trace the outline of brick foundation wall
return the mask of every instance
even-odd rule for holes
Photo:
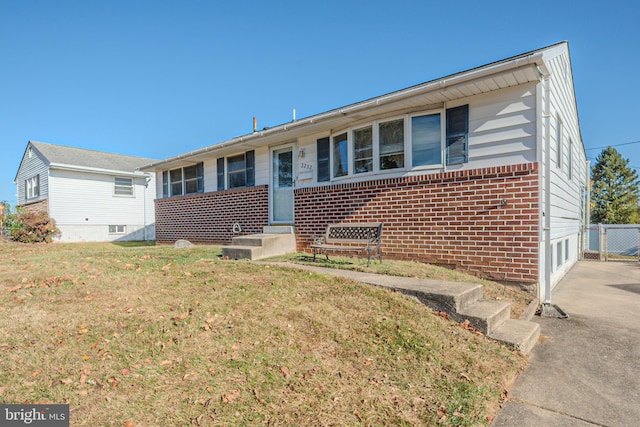
[[[156,242],[161,243],[172,243],[180,239],[185,239],[195,243],[230,243],[232,238],[237,235],[261,233],[264,226],[268,225],[268,185],[251,187],[206,193],[202,193],[155,200],[156,224]],[[233,226],[236,222],[242,226],[242,233],[233,234]]]
[[[383,257],[416,260],[451,266],[478,276],[504,281],[520,283],[534,283],[538,281],[539,210],[540,205],[539,184],[539,167],[537,163],[525,164],[451,172],[402,178],[383,179],[359,183],[351,183],[295,190],[295,211],[298,251],[310,251],[309,245],[313,237],[323,234],[327,223],[342,222],[384,222],[382,243]]]
[[[28,212],[44,212],[48,214],[49,212],[49,207],[48,198],[46,199],[41,200],[34,202],[26,203],[22,205],[18,206]]]

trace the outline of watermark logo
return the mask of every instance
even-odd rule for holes
[[[25,426],[48,427],[69,427],[69,405],[55,404],[48,405],[38,404],[13,404],[9,405],[0,405],[0,426]]]

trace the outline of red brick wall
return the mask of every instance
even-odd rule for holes
[[[44,212],[48,214],[49,213],[48,209],[49,209],[48,199],[44,199],[35,202],[31,202],[23,204],[18,206],[22,208],[26,211],[33,212]]]
[[[194,243],[229,243],[234,235],[233,230],[233,224],[238,223],[242,226],[242,234],[262,233],[263,227],[268,225],[268,185],[251,187],[207,193],[202,193],[176,197],[159,199],[155,200],[156,224],[156,239],[158,243],[172,243],[179,239],[186,239]]]
[[[295,190],[295,213],[298,251],[308,251],[311,238],[323,234],[326,224],[337,222],[384,222],[382,244],[383,256],[390,258],[419,260],[437,264],[445,264],[478,276],[504,281],[523,283],[534,283],[538,281],[539,206],[539,167],[537,163],[449,172],[411,177],[384,179],[359,183],[351,183]]]

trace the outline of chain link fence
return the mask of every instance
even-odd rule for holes
[[[622,225],[602,224],[588,226],[586,230],[587,242],[586,249],[583,254],[585,259],[595,259],[603,261],[640,261],[640,224],[626,224]]]

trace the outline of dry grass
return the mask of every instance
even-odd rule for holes
[[[487,425],[487,417],[495,413],[507,385],[527,361],[500,345],[433,314],[422,305],[387,290],[306,272],[245,262],[221,261],[219,247],[203,246],[177,250],[170,247],[131,247],[106,244],[0,245],[0,367],[2,374],[0,397],[2,403],[45,402],[70,404],[72,425],[121,426],[132,420],[137,426],[238,425]]]
[[[362,257],[332,256],[327,261],[324,256],[319,256],[315,262],[313,256],[305,253],[298,253],[273,258],[273,260],[292,262],[300,264],[366,272],[368,273],[385,274],[396,276],[420,278],[458,282],[477,283],[483,285],[484,293],[484,299],[491,300],[503,300],[511,303],[511,318],[519,318],[535,298],[534,294],[515,286],[504,285],[496,282],[479,278],[451,269],[413,261],[405,261],[385,260],[381,263],[372,260],[371,264],[367,267],[367,259]]]

